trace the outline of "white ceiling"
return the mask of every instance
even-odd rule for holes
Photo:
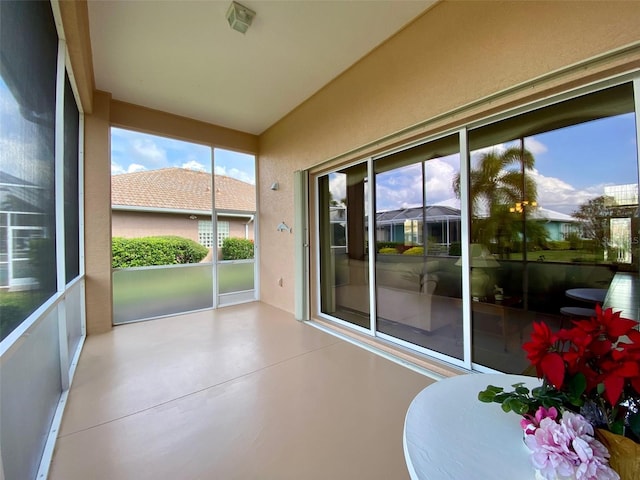
[[[96,88],[112,93],[114,99],[120,100],[255,134],[261,133],[428,8],[436,0],[295,0],[283,1],[261,0],[239,0],[257,13],[252,25],[245,35],[230,29],[225,14],[231,0],[188,1],[184,0],[158,1],[99,1],[89,0],[88,5]]]

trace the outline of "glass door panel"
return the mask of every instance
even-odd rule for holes
[[[379,332],[458,359],[463,358],[460,246],[461,220],[460,203],[456,196],[455,181],[460,172],[459,137],[455,135],[406,150],[375,161],[375,251],[377,326]]]
[[[217,232],[215,236],[217,244],[212,252],[216,252],[218,304],[220,306],[255,300],[254,216],[245,212],[226,212],[217,214]]]
[[[594,308],[595,304],[571,299],[566,291],[575,288],[593,288],[612,293],[613,279],[619,275],[638,274],[638,243],[633,232],[638,232],[638,164],[633,92],[630,84],[622,84],[472,130],[469,135],[471,155],[471,250],[472,340],[473,362],[508,373],[521,373],[529,364],[520,345],[529,339],[533,321],[544,322],[553,330],[570,326],[572,312],[583,312]]]
[[[256,283],[257,279],[255,258],[256,220],[256,191],[255,187],[256,167],[255,156],[248,154],[222,149],[214,148],[214,204],[215,226],[204,223],[200,226],[202,239],[208,241],[215,266],[216,284],[216,306],[224,306],[256,300]]]
[[[319,207],[321,312],[363,328],[370,329],[369,255],[367,249],[366,197],[368,192],[366,170],[366,164],[360,164],[324,176],[319,178]]]

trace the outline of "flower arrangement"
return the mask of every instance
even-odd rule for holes
[[[612,468],[619,466],[618,459],[615,465],[606,446],[595,437],[605,440],[599,433],[611,433],[625,437],[636,447],[631,463],[632,475],[637,475],[640,434],[640,333],[637,322],[622,318],[610,308],[603,310],[597,305],[595,318],[573,321],[573,327],[554,332],[544,323],[534,322],[530,341],[524,344],[523,348],[537,375],[543,381],[541,386],[530,390],[521,383],[513,385],[514,390],[510,392],[491,385],[477,395],[480,401],[500,403],[504,411],[522,415],[521,425],[525,435],[525,443],[532,450],[531,461],[539,478],[550,480],[558,479],[605,480],[621,478]],[[627,470],[630,464],[626,463],[618,469]]]

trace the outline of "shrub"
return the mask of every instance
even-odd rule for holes
[[[403,243],[402,242],[380,241],[376,243],[376,247],[378,252],[385,248],[394,248],[398,253],[403,245]]]
[[[13,330],[35,310],[45,300],[39,291],[9,292],[0,291],[0,340],[4,339]],[[47,292],[46,297],[50,296]]]
[[[399,253],[397,249],[395,248],[387,247],[383,247],[385,248],[381,248],[378,253],[383,254],[397,254]]]
[[[222,256],[223,260],[231,260],[250,259],[254,258],[254,244],[252,240],[237,238],[227,238],[223,240],[222,251]]]
[[[548,242],[548,246],[550,250],[567,250],[571,249],[571,245],[570,241],[550,241]]]
[[[450,244],[449,250],[448,254],[451,256],[461,256],[461,243],[459,242],[455,242]]]
[[[584,248],[583,246],[583,242],[578,233],[574,232],[570,232],[566,237],[566,239],[570,246],[569,248],[572,250],[576,250]]]
[[[174,236],[158,236],[127,239],[119,237],[112,238],[112,268],[122,268],[161,265],[196,263],[200,262],[209,253],[207,248],[190,239]]]
[[[405,255],[413,255],[420,256],[424,255],[424,248],[421,246],[414,246],[416,247],[412,247],[402,253]]]

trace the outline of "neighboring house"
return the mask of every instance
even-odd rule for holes
[[[37,281],[33,266],[33,259],[30,247],[32,240],[46,238],[49,227],[46,223],[47,213],[41,206],[47,204],[51,201],[45,198],[46,191],[37,185],[18,178],[4,171],[0,171],[0,288],[10,288],[16,290],[27,289],[37,285]]]
[[[381,241],[390,241],[403,242],[407,244],[422,244],[422,222],[423,214],[427,221],[427,235],[431,240],[448,247],[452,243],[461,242],[461,214],[459,209],[453,207],[441,205],[433,205],[425,208],[417,207],[383,212],[379,212],[376,216],[376,240]],[[565,240],[570,233],[580,231],[578,220],[572,216],[541,207],[537,207],[532,214],[533,219],[542,222],[550,240]]]
[[[111,188],[112,200],[112,236],[130,238],[161,235],[175,235],[191,239],[211,249],[215,243],[219,249],[225,238],[232,237],[254,240],[255,186],[226,176],[214,175],[215,194],[212,193],[212,177],[210,173],[179,168],[166,168],[157,170],[121,174],[112,176]],[[215,241],[211,214],[212,210],[212,201],[214,197],[217,211],[217,237]]]
[[[580,233],[581,230],[579,221],[575,218],[566,214],[541,207],[536,207],[532,214],[532,218],[542,223],[547,231],[548,239],[552,241],[559,241],[566,240],[571,233]]]
[[[446,247],[444,251],[448,251],[448,247],[453,243],[461,242],[461,219],[460,210],[451,207],[439,205],[432,205],[424,208],[418,207],[376,213],[376,240],[381,241],[403,242],[407,245],[423,245],[423,238],[422,219],[426,218],[427,229],[426,234],[431,241]]]

